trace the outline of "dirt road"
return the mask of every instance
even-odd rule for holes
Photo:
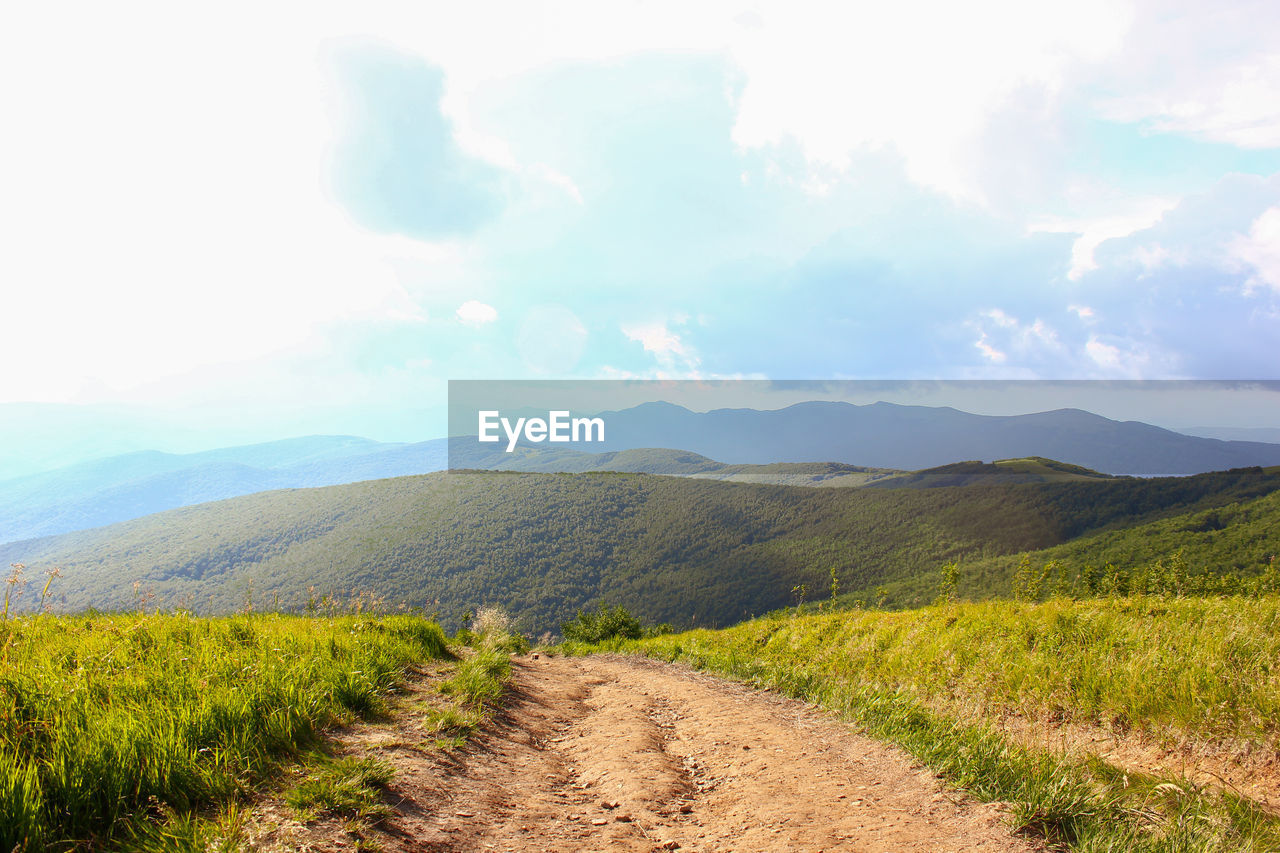
[[[408,851],[767,851],[1028,851],[1039,847],[1011,834],[996,807],[973,802],[943,789],[933,775],[899,751],[852,733],[848,727],[805,705],[668,664],[621,657],[518,658],[508,706],[487,732],[462,749],[432,759],[413,749],[407,731],[372,745],[399,770],[388,799],[400,813],[383,826],[378,839],[384,849]]]

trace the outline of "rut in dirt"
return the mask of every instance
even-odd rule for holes
[[[549,658],[541,655],[517,659],[507,709],[469,746],[437,759],[391,745],[382,753],[400,772],[389,793],[401,812],[384,827],[383,849],[409,851],[750,851],[803,850],[914,851],[1030,851],[1044,848],[1012,833],[998,807],[974,802],[944,788],[933,775],[899,750],[854,734],[848,727],[809,706],[669,664],[623,657]]]

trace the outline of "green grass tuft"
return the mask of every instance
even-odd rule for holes
[[[318,742],[323,727],[384,708],[384,698],[414,662],[447,655],[445,636],[436,624],[409,617],[376,618],[356,616],[321,618],[260,615],[201,620],[188,615],[92,614],[72,617],[35,616],[7,620],[0,633],[0,850],[64,849],[91,839],[95,847],[116,847],[132,836],[139,848],[170,849],[203,825],[192,813],[232,802],[240,793],[275,770],[279,762]]]
[[[324,816],[332,816],[374,823],[391,813],[387,806],[379,801],[379,793],[394,778],[394,769],[384,761],[370,757],[358,758],[342,758],[325,762],[302,782],[286,793],[285,800],[305,822]]]

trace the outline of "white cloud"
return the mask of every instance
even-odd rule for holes
[[[1005,353],[997,349],[991,345],[985,332],[982,332],[974,345],[988,361],[998,364],[1004,363],[1007,357]]]
[[[1172,251],[1158,241],[1149,245],[1140,245],[1133,250],[1132,256],[1143,269],[1143,276],[1148,275],[1168,265],[1182,263],[1185,259],[1180,252]]]
[[[965,324],[979,335],[974,345],[988,362],[995,364],[1007,364],[1012,358],[1022,366],[1062,355],[1063,348],[1056,331],[1038,318],[1027,324],[998,307],[979,312]]]
[[[1074,282],[1099,267],[1095,259],[1095,250],[1105,241],[1127,236],[1150,227],[1160,221],[1164,214],[1176,206],[1177,200],[1165,198],[1147,198],[1127,202],[1125,210],[1107,215],[1075,219],[1052,217],[1038,220],[1029,227],[1029,232],[1060,233],[1072,233],[1080,235],[1072,245],[1071,260],[1067,277]]]
[[[1096,318],[1096,313],[1093,308],[1086,305],[1073,304],[1068,306],[1067,310],[1077,315],[1081,320],[1088,321],[1094,321]]]
[[[976,178],[975,146],[990,115],[1021,87],[1040,88],[1046,98],[1060,90],[1077,64],[1101,61],[1119,50],[1129,22],[1126,10],[1115,3],[1091,2],[1053,6],[993,0],[974,4],[919,2],[832,5],[824,2],[772,4],[760,9],[764,27],[743,31],[729,50],[746,75],[734,137],[743,146],[759,146],[794,137],[814,162],[844,166],[856,151],[889,146],[901,153],[908,175],[918,182],[960,198],[982,201],[984,193]]]
[[[1099,366],[1110,371],[1121,367],[1122,361],[1120,348],[1102,342],[1095,337],[1091,337],[1087,342],[1085,348],[1087,355]]]
[[[1110,90],[1117,93],[1099,102],[1101,114],[1115,121],[1141,121],[1156,132],[1176,133],[1247,148],[1271,148],[1280,146],[1280,114],[1274,106],[1280,102],[1280,57],[1274,50],[1280,34],[1280,17],[1274,4],[1242,2],[1215,4],[1170,3],[1165,0],[1149,0],[1138,5],[1134,29],[1141,37],[1130,41],[1110,72]]]
[[[464,324],[478,327],[496,321],[498,316],[496,309],[489,305],[475,300],[468,300],[456,309],[456,316]]]
[[[1137,342],[1118,340],[1114,343],[1107,343],[1094,334],[1086,341],[1084,349],[1087,357],[1101,372],[1102,376],[1118,378],[1150,378],[1152,374],[1153,357],[1147,348]]]
[[[1018,326],[1018,321],[999,308],[995,308],[980,312],[980,316],[984,317],[992,321],[997,326],[1003,328],[1009,328]]]
[[[1254,220],[1247,236],[1240,236],[1228,245],[1228,254],[1246,268],[1254,271],[1246,283],[1246,292],[1251,292],[1261,285],[1280,292],[1280,205],[1266,210]]]
[[[1107,116],[1252,148],[1280,144],[1280,61],[1275,54],[1277,14],[1268,7],[1206,4],[1165,12],[1166,3],[1118,4],[1104,0],[1049,6],[1010,0],[860,4],[760,2],[744,17],[741,3],[597,3],[424,4],[395,0],[376,4],[223,4],[214,16],[159,2],[61,7],[35,3],[15,5],[0,32],[0,77],[9,82],[0,97],[6,132],[0,136],[0,232],[4,233],[0,301],[11,368],[0,373],[0,400],[108,398],[217,366],[321,347],[334,325],[369,320],[421,320],[424,293],[452,306],[473,292],[482,246],[374,237],[355,227],[325,193],[326,146],[334,136],[321,56],[334,39],[372,37],[442,66],[446,76],[444,107],[463,147],[579,205],[584,195],[564,164],[520,161],[484,109],[484,93],[507,79],[558,65],[613,61],[643,52],[668,51],[724,56],[742,81],[732,138],[749,149],[794,139],[814,167],[797,181],[817,193],[831,187],[848,161],[869,148],[896,152],[914,181],[962,199],[986,198],[983,139],[992,118],[1020,91],[1046,102],[1090,99],[1090,83],[1115,80]],[[1118,202],[1110,209],[1050,222],[1047,229],[1076,233],[1070,275],[1087,274],[1100,242],[1144,228],[1152,216]],[[1255,270],[1256,286],[1278,287],[1272,219],[1259,219],[1235,247],[1237,260]],[[697,369],[697,353],[665,324],[638,335],[647,351],[681,369]]]
[[[517,3],[432,5],[390,3],[355,11],[329,8],[314,21],[321,30],[368,33],[441,64],[448,75],[444,104],[462,147],[511,171],[551,180],[575,198],[581,197],[572,175],[553,163],[522,163],[477,105],[487,86],[565,62],[606,62],[653,51],[719,54],[735,66],[742,83],[732,138],[742,147],[757,148],[795,139],[815,170],[798,182],[817,194],[831,190],[831,170],[840,171],[863,150],[883,148],[898,152],[911,179],[958,198],[983,201],[981,142],[987,122],[1016,92],[1035,89],[1041,102],[1054,98],[1086,70],[1119,56],[1132,16],[1126,5],[1094,0],[1054,6],[995,0],[959,5],[941,0],[913,0],[891,4],[831,4],[822,0],[768,0],[751,4],[747,15],[741,2],[682,3],[675,0],[627,4],[571,0],[548,7]]]
[[[664,371],[674,371],[677,375],[696,376],[700,361],[697,352],[675,332],[671,331],[665,321],[654,321],[641,323],[625,324],[620,325],[621,332],[630,340],[641,344],[644,350],[654,356],[660,368]]]

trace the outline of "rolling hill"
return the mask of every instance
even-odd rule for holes
[[[816,489],[634,474],[441,473],[320,488],[268,492],[169,511],[108,527],[0,546],[0,563],[24,562],[31,573],[59,565],[58,599],[65,608],[134,608],[139,592],[155,594],[154,606],[187,606],[202,612],[234,610],[249,602],[299,609],[316,596],[368,594],[435,612],[455,624],[458,612],[484,604],[502,605],[529,631],[553,630],[579,607],[604,600],[623,604],[645,619],[685,625],[723,625],[791,603],[802,583],[810,599],[825,597],[834,570],[843,593],[935,575],[940,564],[957,558],[968,562],[1060,545],[1089,534],[1227,506],[1269,495],[1280,487],[1280,473],[1248,469],[1183,478],[1112,479],[935,488]]]
[[[641,448],[592,454],[573,450],[519,447],[510,453],[502,451],[478,451],[467,443],[451,452],[452,468],[549,473],[623,472],[645,473],[747,483],[823,487],[929,487],[1026,482],[1047,482],[1086,479],[1108,479],[1109,475],[1078,466],[1038,457],[1002,460],[991,463],[962,462],[916,471],[864,467],[835,462],[782,462],[759,464],[726,464],[691,452],[661,448]]]

